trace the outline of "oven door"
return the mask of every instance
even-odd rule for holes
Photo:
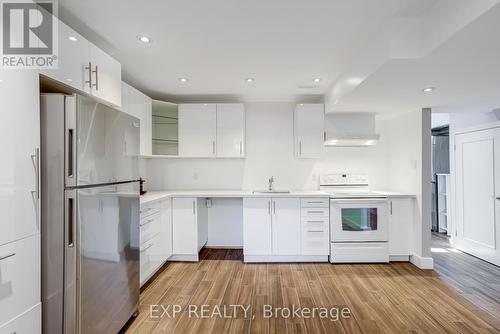
[[[331,199],[331,214],[330,218],[331,226],[331,238],[332,242],[352,242],[375,241],[381,242],[388,241],[388,204],[386,198],[362,198],[357,199]]]

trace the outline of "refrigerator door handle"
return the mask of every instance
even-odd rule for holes
[[[77,211],[78,209],[77,190],[68,190],[65,192],[64,219],[64,285],[64,316],[64,328],[63,333],[77,333],[77,313],[78,309],[77,302],[77,291],[78,287],[77,278],[79,271],[77,267],[77,236],[80,234],[77,234]]]
[[[76,141],[77,137],[76,130],[76,96],[65,96],[65,125],[66,129],[65,136],[65,170],[66,186],[76,186],[76,179],[75,175],[77,166],[76,165]]]

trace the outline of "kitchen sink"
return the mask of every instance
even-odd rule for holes
[[[290,194],[290,191],[278,191],[272,190],[274,191],[267,190],[263,190],[261,191],[253,191],[253,194]]]

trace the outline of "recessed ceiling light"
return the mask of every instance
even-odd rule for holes
[[[74,81],[70,78],[67,78],[66,80],[67,82],[71,82]]]
[[[178,77],[178,81],[183,82],[181,83],[185,83],[189,81],[189,79],[184,77],[180,77],[179,79]]]
[[[314,77],[313,82],[318,83],[322,81],[322,79],[320,78],[315,78]]]
[[[421,90],[424,92],[431,92],[437,89],[434,87],[428,87]]]
[[[152,41],[150,37],[143,35],[138,35],[137,38],[143,43],[151,43]]]
[[[69,36],[68,39],[73,42],[75,42],[79,40],[77,38],[73,36]]]
[[[255,79],[253,78],[245,78],[245,80],[247,83],[251,83],[255,81]]]

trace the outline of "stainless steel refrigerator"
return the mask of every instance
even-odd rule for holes
[[[41,94],[41,185],[42,191],[41,220],[42,242],[42,321],[43,333],[50,334],[94,334],[117,333],[138,309],[139,296],[139,120],[131,116],[83,96],[58,94]]]

